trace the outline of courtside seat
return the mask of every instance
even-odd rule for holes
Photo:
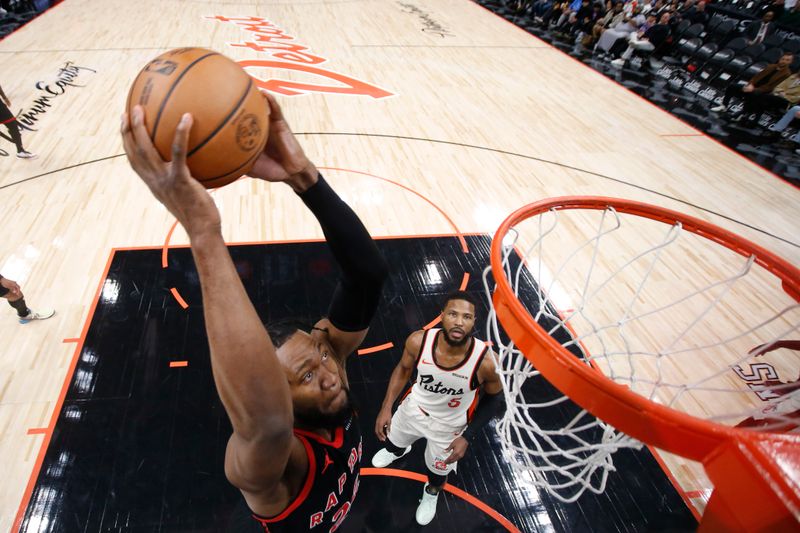
[[[695,73],[694,77],[707,83],[711,82],[730,61],[735,57],[736,53],[732,48],[726,48],[717,52],[711,56],[704,66]]]

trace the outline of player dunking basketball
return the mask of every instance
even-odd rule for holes
[[[474,327],[476,307],[473,298],[466,292],[457,291],[446,297],[441,315],[442,327],[415,331],[407,339],[402,357],[392,374],[381,410],[377,418],[375,430],[377,437],[386,445],[372,457],[372,465],[381,469],[411,451],[411,445],[420,438],[426,438],[425,460],[428,470],[428,479],[415,515],[419,525],[426,525],[432,521],[435,515],[438,496],[450,472],[456,468],[457,461],[465,455],[469,441],[497,412],[502,402],[502,384],[496,372],[494,357],[486,343],[471,336]],[[416,368],[417,374],[416,380],[392,417],[392,405]],[[478,395],[480,388],[485,393],[479,402]]]
[[[269,139],[250,176],[290,185],[319,221],[329,246],[342,272],[327,315],[308,332],[286,323],[266,331],[246,293],[220,233],[220,215],[208,192],[190,175],[186,162],[187,143],[193,118],[185,114],[176,130],[171,162],[162,161],[146,132],[142,107],[135,107],[130,118],[123,115],[122,135],[129,162],[157,198],[175,216],[187,232],[201,284],[205,319],[215,385],[234,429],[226,449],[225,472],[229,481],[240,489],[250,510],[244,525],[236,525],[236,531],[256,530],[272,532],[335,531],[346,517],[358,490],[361,454],[361,433],[349,395],[345,361],[365,337],[387,275],[386,263],[356,214],[336,195],[304,153],[285,120],[275,99],[267,96],[271,110]]]

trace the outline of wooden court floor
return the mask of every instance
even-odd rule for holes
[[[0,261],[0,274],[20,282],[30,307],[53,306],[58,314],[47,322],[18,325],[9,306],[0,322],[0,473],[0,531],[10,530],[50,436],[69,372],[111,249],[186,244],[186,236],[134,175],[122,153],[118,129],[128,87],[143,64],[167,49],[188,46],[210,47],[244,63],[261,85],[275,92],[308,153],[376,236],[449,234],[455,231],[490,234],[510,211],[540,198],[565,195],[608,195],[655,203],[720,225],[780,254],[794,264],[800,263],[800,191],[612,82],[468,0],[286,0],[282,1],[120,0],[66,0],[0,42],[4,68],[0,83],[24,126],[25,148],[40,155],[35,161],[16,159],[11,143],[0,144],[0,193],[5,246]],[[223,215],[223,232],[229,243],[314,239],[323,236],[314,220],[285,188],[244,179],[213,193]],[[710,487],[696,467],[664,454],[664,460],[686,492],[702,497]],[[295,55],[263,45],[265,34],[292,45]]]

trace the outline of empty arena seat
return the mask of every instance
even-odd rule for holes
[[[755,59],[761,56],[766,50],[766,46],[762,43],[758,43],[745,47],[739,55],[745,55]]]
[[[785,40],[785,37],[776,33],[775,33],[766,37],[762,42],[768,49],[782,47]]]
[[[735,53],[739,53],[747,47],[747,42],[746,38],[742,37],[736,37],[726,44],[724,48],[733,50]]]
[[[676,43],[682,36],[685,31],[691,26],[691,22],[688,20],[682,20],[673,30],[673,38]]]
[[[800,39],[795,37],[796,38],[786,38],[781,45],[785,52],[789,52],[797,55],[800,50]]]
[[[746,68],[740,73],[739,77],[742,81],[747,82],[749,80],[768,66],[768,63],[761,61],[753,63]]]
[[[676,53],[681,57],[684,64],[693,56],[702,45],[702,40],[698,37],[692,37],[694,38],[682,39],[680,41],[676,47]]]
[[[782,48],[776,47],[772,47],[774,48],[769,48],[758,57],[756,61],[765,61],[768,63],[776,63],[783,56],[784,52]]]
[[[708,30],[707,33],[706,40],[711,42],[720,43],[725,42],[732,34],[735,30],[736,26],[736,22],[732,20],[725,20],[712,29]]]
[[[728,47],[713,54],[705,64],[693,76],[705,82],[709,82],[714,79],[723,68],[735,57],[736,52]]]
[[[686,70],[693,74],[699,71],[710,59],[718,50],[719,46],[715,43],[706,43],[699,48],[686,64]]]
[[[700,23],[696,23],[689,26],[680,36],[678,40],[678,44],[685,39],[699,38],[704,29],[704,25]],[[682,21],[679,25],[683,23],[689,21]]]
[[[743,72],[753,64],[753,57],[746,55],[737,55],[718,71],[717,75],[710,82],[712,86],[719,89],[724,88],[733,81],[741,77]]]

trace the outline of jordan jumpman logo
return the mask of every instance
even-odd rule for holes
[[[330,459],[327,451],[325,451],[325,462],[321,473],[325,474],[324,473],[325,471],[330,464],[333,464],[333,461],[331,460]]]

